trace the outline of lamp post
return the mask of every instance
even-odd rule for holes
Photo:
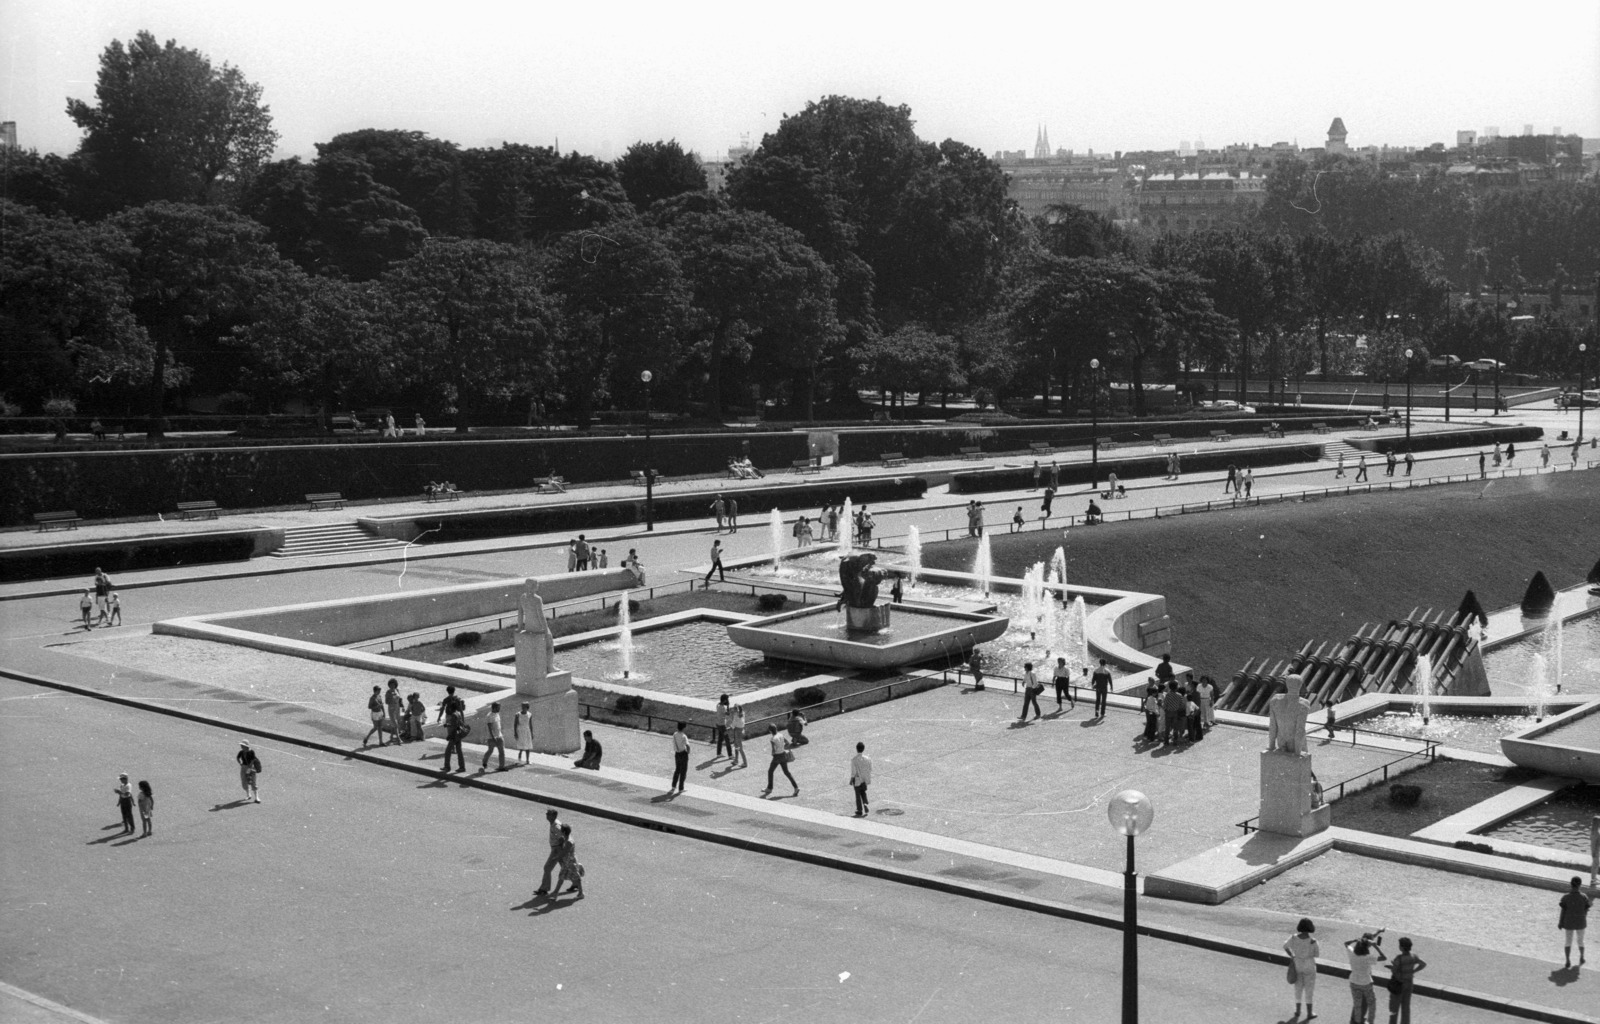
[[[1138,1024],[1137,911],[1137,876],[1135,866],[1135,839],[1149,828],[1153,820],[1153,805],[1146,795],[1130,788],[1116,794],[1108,803],[1108,818],[1114,830],[1126,837],[1126,859],[1124,897],[1124,928],[1122,982],[1122,1024]]]
[[[1405,437],[1408,444],[1411,436],[1413,359],[1414,349],[1407,348],[1404,353],[1407,361],[1406,372],[1406,430]]]
[[[1579,357],[1578,392],[1577,396],[1579,411],[1579,416],[1577,440],[1580,445],[1583,440],[1584,436],[1584,416],[1585,402],[1584,387],[1586,376],[1586,355],[1587,347],[1586,343],[1579,343],[1578,347]]]
[[[653,479],[655,474],[652,458],[651,391],[650,386],[653,376],[651,371],[645,370],[640,373],[640,380],[644,384],[646,421],[645,426],[645,449],[646,523],[647,531],[653,532],[654,525],[653,516]]]
[[[1093,436],[1092,441],[1092,455],[1091,490],[1098,490],[1098,372],[1101,362],[1096,358],[1092,358],[1089,363],[1091,370],[1091,407]]]

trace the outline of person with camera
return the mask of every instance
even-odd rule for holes
[[[1382,928],[1375,932],[1365,933],[1358,939],[1347,940],[1344,944],[1349,954],[1350,970],[1349,980],[1352,996],[1351,1024],[1375,1024],[1377,1008],[1372,971],[1376,964],[1387,959],[1381,948]]]

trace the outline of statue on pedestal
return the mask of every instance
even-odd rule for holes
[[[518,632],[542,638],[541,646],[544,654],[543,668],[547,672],[553,667],[554,657],[553,638],[548,629],[542,599],[537,593],[536,584],[529,580],[525,584],[518,598]]]
[[[1311,707],[1309,701],[1299,695],[1304,681],[1300,675],[1290,674],[1285,681],[1286,691],[1271,698],[1268,704],[1268,751],[1281,750],[1296,754],[1305,754],[1307,721]]]
[[[890,614],[888,605],[878,606],[877,601],[879,585],[891,574],[876,567],[876,554],[862,553],[841,558],[839,570],[841,590],[838,606],[846,610],[848,629],[862,631],[874,631],[888,628]]]
[[[516,688],[519,695],[531,698],[533,749],[542,753],[568,753],[581,746],[578,695],[571,685],[571,673],[554,670],[554,647],[535,582],[528,579],[518,595],[518,627],[513,637],[516,654]]]
[[[1274,696],[1268,703],[1268,748],[1260,755],[1261,831],[1304,837],[1326,829],[1331,821],[1331,810],[1322,798],[1321,789],[1312,770],[1312,757],[1306,746],[1307,720],[1311,709],[1309,701],[1300,696],[1304,681],[1300,675],[1291,675],[1285,678],[1285,692]]]

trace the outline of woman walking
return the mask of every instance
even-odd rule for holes
[[[123,834],[131,834],[134,830],[134,798],[128,775],[124,773],[119,776],[119,782],[114,788],[123,826]]]
[[[385,746],[384,735],[387,723],[384,703],[380,686],[375,684],[372,688],[372,692],[367,705],[372,727],[363,739],[363,746],[368,746],[375,732],[378,738],[380,747]]]
[[[570,882],[567,892],[577,894],[581,899],[584,895],[583,884],[584,867],[576,861],[575,843],[571,839],[571,825],[561,824],[561,831],[563,840],[558,854],[560,869],[556,882],[556,892],[560,894],[563,884]]]
[[[729,749],[730,770],[735,767],[748,767],[748,762],[744,747],[745,712],[742,706],[735,705],[729,710],[727,734]]]
[[[517,763],[522,764],[529,763],[532,750],[531,721],[530,702],[523,702],[520,711],[513,717],[513,746],[517,753]]]
[[[147,837],[153,835],[153,819],[155,803],[151,786],[148,781],[141,780],[138,784],[139,795],[137,801],[143,829],[143,836]]]
[[[1313,936],[1315,929],[1314,923],[1308,918],[1301,918],[1297,926],[1297,932],[1284,943],[1283,948],[1293,961],[1289,969],[1290,981],[1293,985],[1296,1004],[1294,1015],[1289,1019],[1309,1021],[1315,1018],[1313,1002],[1317,972],[1316,961],[1320,954],[1320,948]],[[1305,1017],[1301,1017],[1302,1004],[1305,1010]]]
[[[257,785],[257,778],[262,769],[259,758],[247,742],[241,742],[239,751],[236,756],[240,773],[240,782],[246,796],[246,802],[261,803]]]
[[[775,725],[769,725],[768,732],[771,755],[769,766],[767,788],[760,793],[764,797],[771,794],[774,782],[774,772],[780,768],[793,787],[795,796],[799,796],[799,787],[788,766],[795,756],[788,748],[787,735],[779,732]]]

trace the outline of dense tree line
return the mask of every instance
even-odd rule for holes
[[[827,406],[849,412],[859,388],[928,397],[971,391],[991,400],[1042,394],[1067,412],[1088,405],[1097,380],[1165,381],[1203,392],[1237,378],[1347,372],[1395,374],[1404,348],[1500,358],[1530,372],[1569,371],[1574,332],[1555,318],[1514,330],[1490,308],[1451,309],[1449,286],[1520,290],[1594,271],[1600,227],[1595,183],[1474,196],[1443,180],[1392,180],[1343,161],[1276,172],[1255,226],[1150,240],[1073,206],[1030,221],[1008,203],[1001,169],[966,144],[920,140],[909,108],[831,95],[784,119],[714,195],[697,158],[672,141],[638,142],[614,163],[525,144],[469,149],[415,131],[364,129],[319,142],[315,159],[269,159],[276,136],[260,90],[237,69],[143,32],[103,51],[95,101],[68,100],[83,143],[70,158],[7,153],[0,211],[0,317],[7,396],[35,413],[51,398],[147,413],[154,431],[177,393],[221,395],[261,412],[306,399],[324,412],[388,404],[448,415],[461,430],[487,414],[588,422],[600,409],[643,405],[640,370],[652,370],[655,407],[718,417],[763,403],[802,419]]]

